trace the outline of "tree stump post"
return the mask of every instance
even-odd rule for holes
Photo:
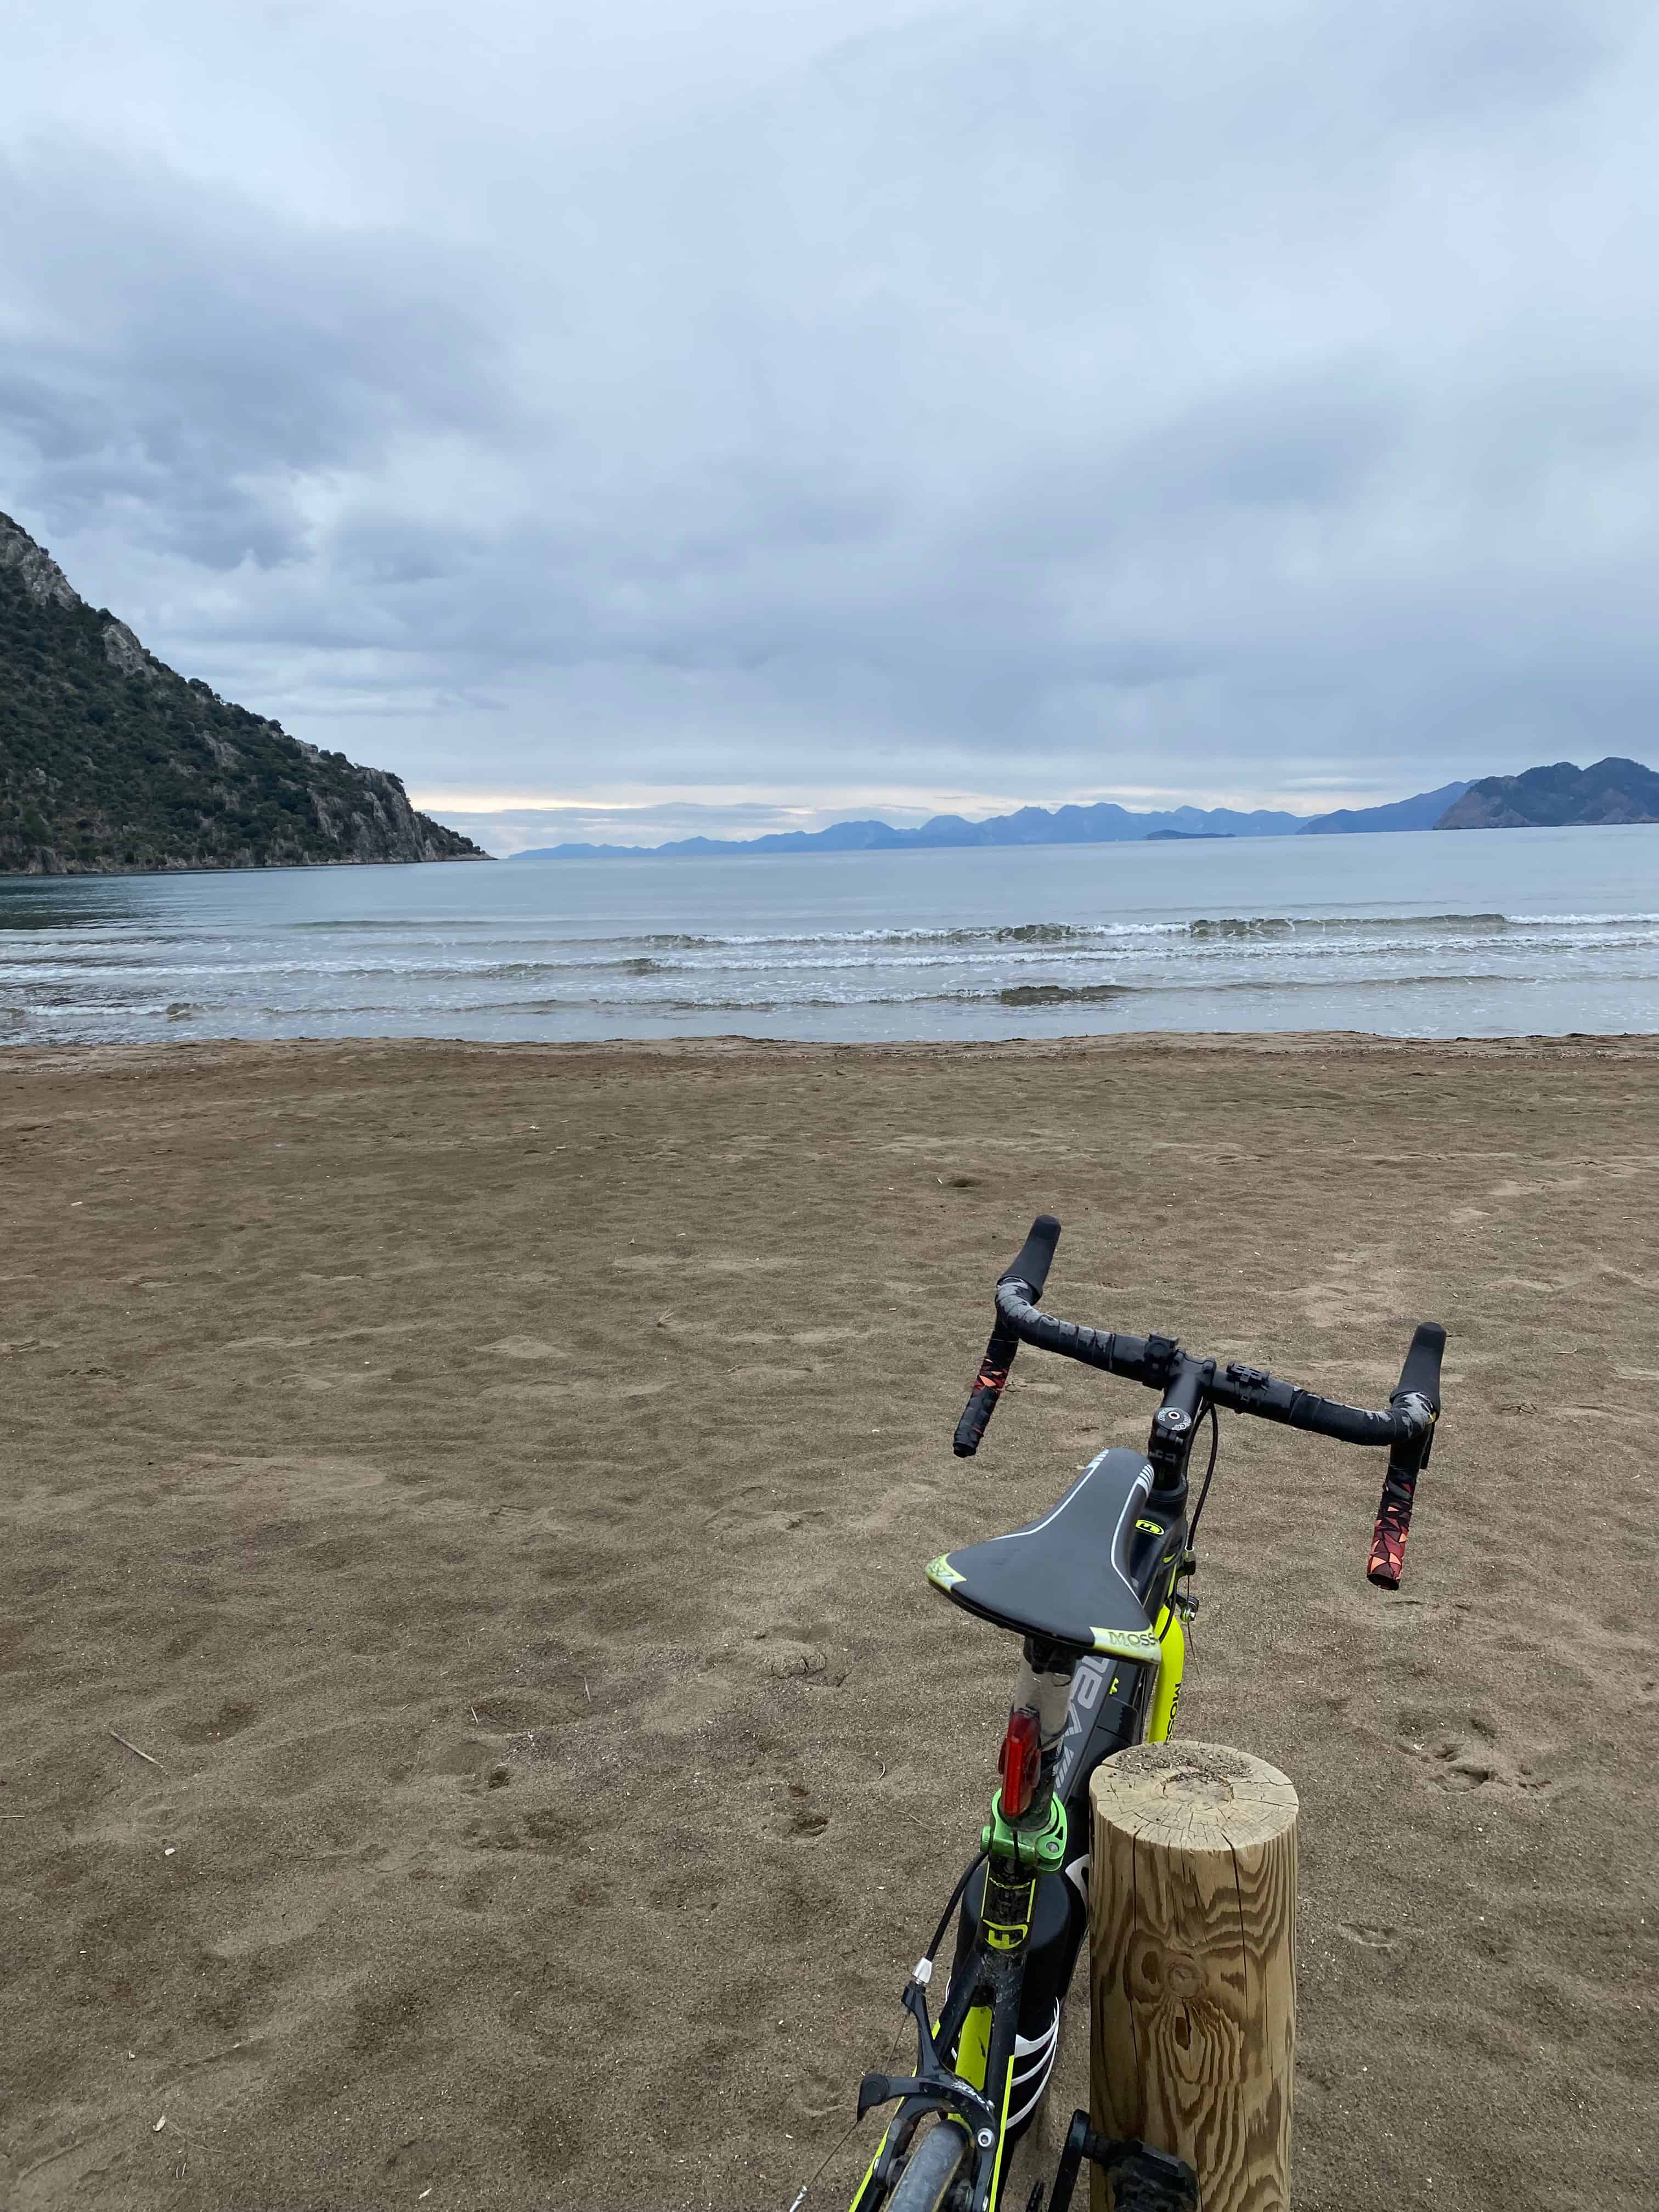
[[[1091,1780],[1091,2124],[1107,2137],[1136,2137],[1184,2157],[1198,2174],[1204,2212],[1281,2212],[1289,2204],[1295,2021],[1296,1791],[1285,1776],[1263,1760],[1224,1747],[1182,1741],[1134,1747],[1103,1762]],[[1095,2174],[1093,2212],[1109,2212],[1103,2177]]]

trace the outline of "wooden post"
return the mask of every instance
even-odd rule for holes
[[[1182,1741],[1135,1747],[1103,1762],[1091,1778],[1091,2124],[1101,2135],[1138,2138],[1183,2156],[1198,2173],[1204,2212],[1282,2212],[1289,2202],[1295,2021],[1296,1790],[1284,1775],[1261,1759],[1223,1747]],[[1108,2212],[1103,2177],[1095,2174],[1093,2212]]]

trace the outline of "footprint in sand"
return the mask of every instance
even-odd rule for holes
[[[846,2074],[820,2063],[809,2066],[796,2081],[790,2094],[797,2124],[814,2124],[840,2114],[846,2104]]]
[[[830,1826],[830,1815],[813,1809],[810,1802],[811,1792],[805,1784],[788,1783],[786,1802],[769,1816],[767,1825],[771,1832],[789,1840],[817,1840]]]
[[[556,1729],[591,1710],[592,1702],[573,1669],[568,1679],[548,1686],[500,1689],[466,1701],[466,1716],[483,1732],[508,1738],[532,1733],[540,1729]]]
[[[1548,1795],[1555,1784],[1536,1773],[1528,1762],[1518,1760],[1477,1730],[1455,1730],[1425,1741],[1401,1737],[1400,1745],[1410,1756],[1427,1765],[1431,1779],[1444,1791],[1458,1793],[1489,1789],[1505,1793]]]
[[[822,1648],[784,1634],[769,1636],[744,1650],[742,1656],[764,1676],[778,1680],[820,1674],[825,1667],[825,1654]]]
[[[199,1745],[221,1741],[237,1735],[256,1719],[258,1709],[253,1703],[228,1698],[220,1705],[216,1712],[174,1725],[173,1733],[183,1742]]]
[[[573,1817],[555,1808],[546,1808],[520,1814],[495,1813],[473,1820],[465,1831],[465,1842],[468,1849],[481,1851],[546,1853],[568,1853],[580,1837],[580,1825]]]
[[[724,1534],[749,1542],[763,1542],[769,1535],[795,1533],[828,1522],[832,1517],[828,1510],[814,1508],[796,1509],[776,1507],[768,1510],[744,1509],[740,1502],[723,1507],[709,1516],[704,1526],[711,1534]]]
[[[1293,1291],[1291,1296],[1312,1326],[1323,1330],[1342,1329],[1383,1320],[1402,1308],[1406,1278],[1402,1267],[1389,1260],[1381,1248],[1359,1248],[1332,1255],[1325,1277]]]
[[[436,2142],[419,2137],[410,2137],[401,2142],[385,2160],[383,2170],[389,2176],[395,2177],[400,2185],[412,2186],[415,2183],[429,2181],[438,2171],[443,2155]]]
[[[850,1654],[825,1644],[814,1631],[787,1625],[758,1632],[740,1645],[734,1656],[745,1670],[752,1670],[770,1680],[803,1681],[818,1687],[840,1688],[850,1672]]]
[[[1350,1943],[1364,1949],[1390,1954],[1401,1948],[1405,1939],[1405,1932],[1384,1924],[1359,1923],[1339,1924],[1337,1933]]]

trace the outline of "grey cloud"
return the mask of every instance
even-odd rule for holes
[[[1659,168],[1648,144],[1656,59],[1648,11],[1608,0],[1413,0],[1370,15],[1328,0],[1109,11],[1086,4],[717,6],[623,0],[582,46],[562,18],[497,0],[488,39],[455,51],[451,12],[422,0],[384,57],[358,0],[264,29],[171,0],[190,43],[173,85],[108,13],[109,55],[79,88],[121,115],[120,154],[38,150],[53,93],[42,75],[12,128],[15,223],[3,275],[17,341],[0,404],[15,510],[46,533],[82,587],[118,606],[159,651],[327,744],[374,715],[379,750],[419,786],[580,793],[650,782],[826,792],[968,785],[1052,799],[1127,786],[1392,791],[1586,749],[1642,751],[1659,696],[1648,608],[1659,479],[1649,248]],[[168,149],[211,88],[213,143],[187,173]],[[113,88],[137,70],[155,108],[152,144]],[[239,102],[261,158],[241,175],[228,149]]]
[[[0,406],[37,461],[31,491],[59,529],[87,524],[106,504],[121,504],[131,534],[210,568],[295,558],[308,536],[294,479],[382,459],[407,424],[472,435],[498,422],[506,404],[484,343],[475,283],[457,257],[427,242],[384,232],[345,234],[273,215],[230,188],[204,192],[151,162],[114,161],[83,148],[15,153],[0,171],[9,215],[0,276],[17,320]]]

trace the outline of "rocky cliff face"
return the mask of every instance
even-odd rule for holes
[[[1516,776],[1485,778],[1471,785],[1434,825],[1438,830],[1605,824],[1659,822],[1659,775],[1638,762],[1611,756],[1583,769],[1566,762],[1535,768]]]
[[[398,778],[291,738],[278,725],[220,698],[199,680],[186,680],[149,654],[126,624],[82,601],[43,547],[7,516],[0,514],[0,872],[55,874],[488,858],[472,842],[412,809]]]

